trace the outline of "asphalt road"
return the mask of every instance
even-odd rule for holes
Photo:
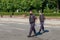
[[[57,27],[50,25],[45,25],[45,30],[49,32],[46,32],[40,35],[33,37],[28,38],[27,36],[29,32],[29,26],[30,28],[29,23],[25,22],[26,23],[20,22],[0,22],[0,40],[60,40],[60,27],[57,26]],[[36,29],[38,33],[39,27],[40,26],[36,26]],[[40,25],[38,24],[37,24],[35,25]]]
[[[13,18],[12,19],[9,19],[8,20],[5,18],[5,20],[2,19],[0,19],[0,40],[60,40],[60,21],[59,20],[47,20],[45,21],[45,25],[44,26],[45,26],[45,30],[47,32],[40,34],[39,35],[32,37],[29,38],[27,36],[29,34],[29,28],[30,28],[30,26],[29,23],[27,22],[28,21],[23,19],[24,21],[21,20],[21,19],[17,21],[14,21],[15,19],[13,21],[11,21]],[[39,28],[40,28],[39,22],[38,23],[37,22],[35,27],[38,34]],[[9,21],[9,20],[11,20]],[[33,33],[32,34],[33,35]],[[17,20],[17,19],[16,19]],[[3,21],[2,20],[3,20]],[[6,21],[5,20],[6,20]],[[20,20],[21,20],[21,21]]]

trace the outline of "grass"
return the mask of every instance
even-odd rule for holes
[[[44,13],[45,16],[52,17],[60,17],[60,13]],[[24,15],[29,16],[29,12],[17,12],[19,13],[15,12],[14,11],[14,15],[17,15],[15,16],[20,15]],[[13,12],[0,12],[0,15],[12,15]],[[33,13],[37,16],[39,16],[39,13]]]

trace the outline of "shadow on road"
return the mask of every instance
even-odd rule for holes
[[[37,32],[36,35],[39,36],[37,35],[42,35],[44,33],[49,32],[49,30],[44,30],[44,32],[43,33]]]
[[[38,35],[42,35],[44,33],[49,32],[49,30],[44,30],[44,32],[40,33],[42,32],[37,32],[36,35],[32,35],[31,37],[38,36]]]

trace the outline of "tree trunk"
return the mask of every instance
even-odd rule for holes
[[[59,13],[59,5],[58,0],[57,1],[57,13]]]

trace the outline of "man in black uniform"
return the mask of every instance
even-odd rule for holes
[[[41,13],[40,14],[39,18],[40,22],[40,26],[41,24],[39,32],[40,34],[41,30],[44,32],[44,22],[45,18],[43,12]]]
[[[32,12],[31,10],[30,13],[29,21],[31,28],[30,26],[30,31],[28,37],[31,37],[32,31],[33,31],[36,36],[35,24],[36,17],[35,16]]]

